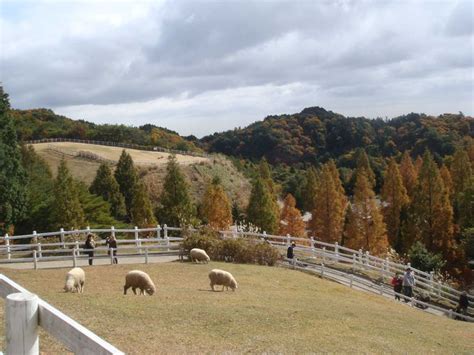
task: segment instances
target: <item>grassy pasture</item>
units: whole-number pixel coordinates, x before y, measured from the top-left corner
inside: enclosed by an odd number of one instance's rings
[[[175,263],[105,266],[86,267],[86,284],[84,294],[66,294],[62,292],[66,269],[32,270],[16,270],[4,269],[0,271],[41,297],[127,353],[244,353],[307,353],[311,352],[384,353],[474,353],[474,324],[455,321],[427,314],[404,305],[373,295],[362,293],[308,274],[288,269],[212,262],[206,265]],[[157,287],[157,293],[151,297],[135,296],[129,289],[129,294],[123,295],[124,274],[136,267],[150,274]],[[208,271],[215,267],[227,270],[234,274],[239,284],[238,291],[211,292],[207,275]],[[45,336],[41,340],[41,350],[46,353],[62,353],[66,350]],[[1,326],[0,348],[4,348],[4,330]]]

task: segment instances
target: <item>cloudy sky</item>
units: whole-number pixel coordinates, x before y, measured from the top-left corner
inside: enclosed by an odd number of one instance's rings
[[[107,1],[1,0],[0,20],[1,81],[14,108],[46,107],[72,118],[104,123],[121,123],[132,125],[151,123],[175,130],[184,135],[193,134],[198,136],[246,125],[271,114],[300,112],[304,107],[318,106],[350,116],[391,117],[410,112],[423,112],[436,115],[446,112],[474,114],[474,34],[473,23],[474,1],[443,0],[439,1],[332,0],[250,1],[170,1]]]

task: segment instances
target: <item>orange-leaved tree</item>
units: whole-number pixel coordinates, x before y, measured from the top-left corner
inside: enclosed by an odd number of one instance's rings
[[[287,195],[284,201],[284,205],[282,209],[280,217],[279,235],[285,235],[289,234],[290,236],[305,237],[305,224],[302,218],[301,213],[296,207],[296,200],[291,194],[287,194]]]
[[[212,182],[207,187],[202,199],[202,215],[212,229],[219,230],[227,230],[232,223],[232,210],[230,201],[225,191],[218,178],[214,178]]]

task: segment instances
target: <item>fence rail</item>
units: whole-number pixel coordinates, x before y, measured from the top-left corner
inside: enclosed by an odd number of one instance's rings
[[[9,319],[9,315],[13,317],[18,314],[7,309],[5,313],[7,315],[6,324],[6,334],[13,335],[6,337],[6,348],[12,350],[8,353],[20,353],[19,348],[25,349],[24,344],[29,345],[28,351],[20,351],[29,354],[38,353],[37,327],[40,326],[48,333],[59,341],[69,350],[77,354],[124,354],[124,353],[66,315],[41,299],[37,299],[36,308],[30,311],[32,316],[28,319]],[[0,297],[7,299],[6,307],[9,307],[8,296],[13,294],[32,295],[30,292],[4,275],[0,274]],[[24,328],[22,332],[18,332],[18,329],[11,329],[11,326],[19,324],[19,321],[24,323]],[[37,339],[26,339],[27,334]],[[15,334],[20,334],[20,336],[15,336]],[[32,330],[30,333],[26,330]]]
[[[140,145],[136,144],[113,142],[108,141],[88,140],[84,140],[69,138],[47,138],[49,139],[29,140],[23,142],[26,144],[49,143],[58,142],[68,142],[90,144],[126,148],[138,150],[153,151],[168,153],[173,154],[188,155],[198,157],[210,158],[209,154],[201,152],[185,151],[154,146]]]
[[[78,240],[72,241],[66,241],[67,236],[78,238],[89,233],[108,233],[112,235],[121,234],[132,234],[134,238],[118,239],[120,256],[142,256],[146,264],[149,257],[166,254],[181,255],[178,244],[182,240],[182,236],[169,236],[183,230],[179,228],[158,225],[152,228],[137,228],[115,229],[112,225],[111,229],[92,229],[88,227],[84,229],[67,231],[63,229],[55,232],[38,233],[35,231],[31,234],[25,235],[0,237],[0,263],[32,262],[37,269],[39,262],[57,260],[70,260],[75,267],[77,260],[89,258],[85,254],[88,250],[84,249]],[[441,302],[447,303],[447,307],[456,307],[461,292],[435,279],[433,272],[429,273],[416,269],[407,264],[398,263],[371,255],[368,251],[350,249],[339,245],[318,241],[313,238],[300,238],[288,236],[271,235],[265,233],[252,233],[228,231],[221,231],[222,238],[250,238],[268,242],[280,248],[289,246],[293,242],[299,243],[295,250],[298,256],[322,264],[332,263],[334,268],[339,268],[347,273],[356,270],[367,274],[383,283],[388,284],[393,273],[402,273],[407,267],[411,267],[415,275],[416,281],[415,291],[428,293]],[[107,255],[108,248],[104,247],[105,241],[99,241],[94,258],[107,258],[112,255]],[[41,242],[42,238],[58,237],[58,241]],[[474,296],[468,295],[471,305],[474,304]],[[149,234],[148,238],[140,237],[145,233]],[[30,244],[21,241],[30,239]],[[472,306],[468,310],[474,311]],[[196,231],[194,228],[187,231]]]

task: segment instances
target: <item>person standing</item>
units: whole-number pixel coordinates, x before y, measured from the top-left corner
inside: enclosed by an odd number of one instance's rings
[[[462,315],[467,315],[469,305],[469,301],[468,296],[466,291],[463,291],[461,295],[460,296],[457,309],[455,310],[459,313],[464,314]]]
[[[290,246],[288,247],[287,252],[287,258],[289,259],[293,259],[294,257],[294,247],[296,246],[295,242],[292,242]]]
[[[106,244],[109,248],[109,256],[112,255],[113,257],[113,262],[114,264],[118,264],[117,253],[117,241],[114,235],[112,233],[106,240]]]
[[[94,251],[96,244],[93,234],[89,233],[87,236],[87,238],[85,244],[86,254],[89,256],[88,261],[89,265],[91,266],[93,265],[93,261]]]
[[[410,268],[407,268],[402,281],[403,292],[406,297],[405,298],[405,302],[408,302],[413,296],[413,288],[415,285],[415,280],[414,275]]]
[[[400,295],[399,295],[402,291],[402,282],[403,282],[399,274],[397,272],[393,278],[392,277],[391,284],[392,284],[395,295],[395,300],[400,300]]]

